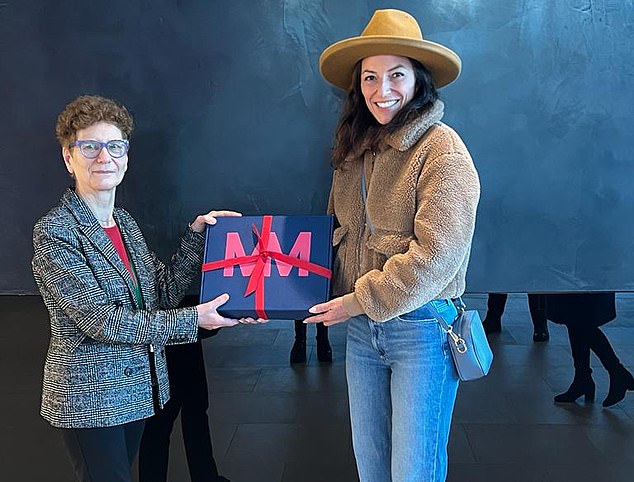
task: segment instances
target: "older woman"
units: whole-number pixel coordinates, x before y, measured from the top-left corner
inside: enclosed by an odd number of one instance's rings
[[[336,132],[332,163],[335,168],[328,207],[338,222],[333,241],[337,250],[334,268],[334,300],[310,308],[315,315],[305,320],[330,325],[348,320],[346,367],[354,450],[361,482],[445,481],[447,469],[446,449],[458,380],[437,315],[452,323],[457,312],[451,300],[463,294],[479,195],[479,180],[468,151],[457,133],[441,121],[444,108],[436,90],[458,78],[461,62],[456,54],[444,46],[424,40],[415,18],[399,10],[377,10],[360,36],[333,43],[321,54],[320,67],[324,79],[347,92]]]
[[[134,123],[126,108],[112,100],[97,96],[81,96],[66,106],[57,121],[56,131],[66,169],[75,181],[75,186],[66,190],[58,204],[36,223],[33,236],[34,254],[32,265],[34,276],[50,315],[51,337],[44,369],[41,415],[52,425],[60,429],[79,480],[102,481],[129,481],[131,464],[138,450],[144,420],[165,404],[170,395],[164,352],[165,344],[196,342],[198,326],[209,329],[238,324],[238,320],[223,318],[215,310],[229,298],[226,293],[207,303],[188,308],[175,309],[201,268],[205,223],[214,224],[216,216],[240,215],[230,211],[214,211],[197,217],[184,232],[178,249],[169,263],[164,264],[149,250],[138,226],[129,213],[115,206],[115,193],[127,170],[129,142]]]

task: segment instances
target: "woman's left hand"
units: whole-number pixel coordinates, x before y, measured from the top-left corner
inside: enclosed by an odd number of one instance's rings
[[[310,313],[314,313],[316,315],[308,317],[303,321],[306,323],[313,323],[322,322],[326,326],[334,325],[348,320],[350,316],[346,311],[343,304],[343,297],[338,297],[324,303],[312,306],[309,310]]]
[[[255,319],[250,317],[246,317],[248,318],[241,318],[238,320],[240,324],[259,324],[268,323],[269,320],[260,318]]]
[[[195,220],[190,224],[191,229],[196,232],[200,233],[204,232],[207,223],[208,224],[212,225],[216,224],[216,218],[224,216],[242,216],[242,214],[238,212],[226,210],[214,211],[213,210],[205,214],[197,216]]]

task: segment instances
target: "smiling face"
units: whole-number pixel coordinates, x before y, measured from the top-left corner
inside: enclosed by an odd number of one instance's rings
[[[109,154],[107,149],[103,148],[96,159],[89,159],[83,156],[78,146],[62,148],[62,155],[68,172],[75,177],[75,189],[80,196],[98,196],[105,191],[112,193],[121,182],[127,169],[128,161],[127,154],[119,158],[114,158]],[[76,140],[94,140],[102,142],[123,139],[121,130],[113,125],[105,122],[99,122],[76,132]]]
[[[363,96],[369,110],[378,122],[383,125],[388,124],[409,101],[414,97],[416,81],[415,71],[409,58],[390,55],[379,55],[364,58],[361,64],[360,83]]]

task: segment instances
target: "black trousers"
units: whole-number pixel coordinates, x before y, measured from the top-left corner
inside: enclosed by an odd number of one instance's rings
[[[139,449],[139,445],[143,431],[144,419],[117,426],[96,428],[68,429],[60,429],[62,437],[78,480],[82,482],[131,482],[131,467]]]
[[[155,416],[147,420],[143,435],[139,457],[139,482],[159,482],[167,480],[170,437],[175,420],[180,412],[183,437],[188,466],[192,482],[211,482],[219,480],[217,468],[214,458],[207,411],[209,404],[207,382],[201,341],[191,344],[169,345],[165,348],[171,389],[170,399],[162,410],[158,410]]]
[[[529,309],[532,321],[535,328],[544,327],[547,323],[545,308],[545,300],[544,295],[528,293],[528,299]],[[501,319],[504,311],[508,295],[505,293],[490,293],[488,296],[486,318]]]

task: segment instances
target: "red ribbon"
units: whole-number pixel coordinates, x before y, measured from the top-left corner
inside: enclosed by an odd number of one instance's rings
[[[202,272],[210,271],[222,268],[251,263],[255,262],[255,266],[249,277],[249,281],[245,290],[244,297],[248,297],[251,293],[255,293],[255,310],[258,317],[264,319],[269,319],[264,309],[264,271],[267,261],[272,258],[329,279],[331,278],[332,274],[331,270],[311,262],[293,257],[282,253],[268,250],[268,246],[271,232],[272,216],[268,215],[263,216],[261,235],[258,231],[256,226],[252,224],[252,228],[258,240],[258,254],[204,263],[202,266]]]

